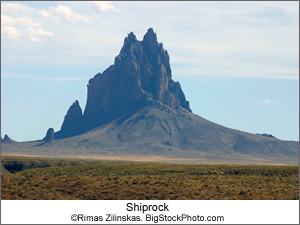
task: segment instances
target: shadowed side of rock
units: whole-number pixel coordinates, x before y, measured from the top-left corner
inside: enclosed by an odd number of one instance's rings
[[[43,141],[48,142],[54,139],[55,139],[54,129],[53,128],[49,128],[47,131],[46,135],[43,139]]]
[[[64,138],[74,136],[79,134],[82,133],[83,117],[81,108],[78,101],[76,100],[70,107],[64,119],[63,123],[61,127],[61,130],[55,133],[55,138]]]

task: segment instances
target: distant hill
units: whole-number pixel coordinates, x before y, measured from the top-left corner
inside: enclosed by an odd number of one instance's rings
[[[7,135],[5,135],[3,140],[1,137],[1,143],[8,144],[18,143],[18,142],[12,139]]]

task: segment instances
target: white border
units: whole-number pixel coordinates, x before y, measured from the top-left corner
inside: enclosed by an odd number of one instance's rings
[[[200,201],[194,200],[117,200],[1,200],[1,224],[299,224],[299,200],[202,200]],[[157,216],[161,214],[174,217],[178,214],[188,214],[191,216],[204,216],[205,219],[208,216],[224,216],[224,221],[211,222],[205,221],[178,221],[162,222],[146,221],[146,214]],[[125,221],[85,221],[75,222],[70,219],[73,214],[82,214],[86,216],[102,216],[104,220],[107,214],[116,214],[120,216],[140,216],[142,222]],[[127,203],[139,205],[168,205],[168,207],[160,208],[169,211],[150,211],[142,213],[141,211],[127,211]]]

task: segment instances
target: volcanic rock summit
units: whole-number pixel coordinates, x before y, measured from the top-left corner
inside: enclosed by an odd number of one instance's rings
[[[73,104],[68,111],[60,131],[55,134],[55,137],[60,138],[70,137],[82,133],[110,122],[119,117],[130,116],[147,106],[164,110],[170,107],[175,110],[185,109],[191,112],[191,110],[179,83],[172,80],[172,75],[167,51],[163,49],[163,45],[157,41],[157,37],[152,28],[149,28],[142,41],[138,41],[132,32],[125,38],[123,46],[119,54],[115,59],[115,63],[103,72],[96,75],[89,82],[88,87],[87,102],[83,116],[78,101]]]

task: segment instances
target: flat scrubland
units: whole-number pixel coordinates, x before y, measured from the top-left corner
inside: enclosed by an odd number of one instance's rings
[[[121,200],[125,199],[132,200],[177,200],[181,199],[216,200],[228,199],[232,200],[263,199],[299,200],[299,166],[242,165],[210,164],[177,164],[98,160],[62,159],[18,157],[2,157],[1,160],[4,166],[15,173],[1,174],[1,199],[23,199],[32,200],[36,199],[53,200],[58,199],[73,200]]]

